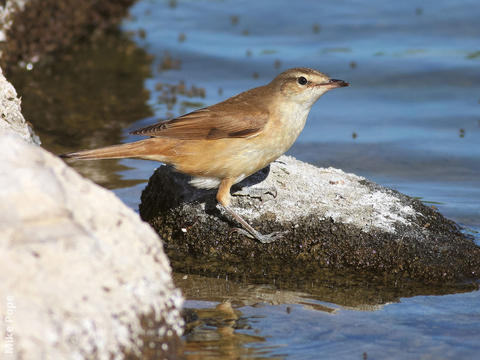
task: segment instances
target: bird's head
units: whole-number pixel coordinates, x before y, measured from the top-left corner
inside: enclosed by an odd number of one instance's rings
[[[278,89],[281,95],[285,97],[287,100],[310,106],[322,95],[328,91],[335,88],[349,86],[349,84],[341,80],[333,79],[322,73],[309,68],[294,68],[285,71],[277,76],[269,85]]]

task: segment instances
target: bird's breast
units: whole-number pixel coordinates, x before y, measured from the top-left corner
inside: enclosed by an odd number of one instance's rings
[[[310,110],[310,106],[302,106],[302,104],[286,104],[284,105],[280,105],[273,114],[270,122],[269,131],[264,135],[271,137],[272,145],[278,147],[279,151],[282,151],[281,155],[291,147],[300,134],[304,127]]]

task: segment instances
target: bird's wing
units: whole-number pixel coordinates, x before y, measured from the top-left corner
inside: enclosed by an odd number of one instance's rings
[[[216,111],[205,108],[187,114],[180,117],[165,121],[143,128],[136,130],[131,134],[149,136],[174,138],[184,140],[195,140],[204,139],[213,140],[223,138],[242,138],[255,136],[262,131],[268,119],[268,115],[260,112],[244,114],[240,113],[228,113],[224,111]]]
[[[263,129],[268,120],[268,112],[264,109],[257,109],[248,101],[241,94],[222,103],[195,111],[173,119],[142,128],[132,132],[132,134],[156,137],[165,137],[183,140],[198,140],[203,139],[212,140],[224,138],[246,138],[258,135]]]

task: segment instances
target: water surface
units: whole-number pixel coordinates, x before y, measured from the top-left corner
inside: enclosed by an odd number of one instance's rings
[[[11,77],[23,99],[24,112],[41,136],[45,147],[56,153],[134,140],[130,130],[218,102],[239,92],[269,82],[277,73],[291,67],[309,66],[351,83],[351,87],[335,90],[322,97],[312,109],[306,127],[289,154],[320,166],[334,166],[363,176],[432,204],[480,242],[480,29],[480,8],[476,1],[371,2],[351,1],[181,1],[139,0],[121,27],[131,40],[122,35],[109,38],[63,58],[47,68],[36,68],[25,76],[20,72]],[[378,286],[363,279],[326,277],[285,284],[280,280],[266,284],[206,278],[190,274],[175,274],[175,280],[187,296],[187,307],[196,309],[197,322],[185,336],[189,358],[216,359],[241,358],[438,359],[476,359],[480,350],[480,298],[473,283],[449,288],[400,288],[393,284]],[[144,184],[158,164],[147,161],[126,160],[73,164],[82,173],[114,191],[131,207],[137,210]]]

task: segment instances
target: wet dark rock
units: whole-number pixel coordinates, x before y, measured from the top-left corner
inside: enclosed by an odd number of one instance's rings
[[[258,230],[265,234],[274,231],[287,231],[282,239],[270,244],[263,244],[230,230],[237,225],[216,205],[215,190],[198,190],[189,185],[189,177],[176,172],[170,167],[162,166],[154,173],[142,195],[140,213],[143,219],[149,222],[164,240],[166,250],[176,271],[222,276],[226,275],[247,278],[301,278],[318,276],[323,270],[354,274],[364,273],[388,282],[411,281],[434,284],[462,281],[478,277],[480,269],[480,248],[460,231],[455,223],[445,218],[436,210],[426,206],[419,201],[371,182],[361,177],[331,168],[323,169],[283,156],[269,167],[255,174],[236,186],[241,189],[276,187],[277,197],[266,194],[263,199],[247,196],[234,196],[232,204],[236,211]]]
[[[126,14],[128,7],[133,4],[134,0],[105,1],[87,0],[79,1],[75,0],[17,0],[6,2],[6,7],[0,9],[0,65],[8,70],[9,67],[18,63],[34,63],[44,56],[69,47],[76,41],[87,38],[94,32],[100,32],[108,29],[117,24]]]

